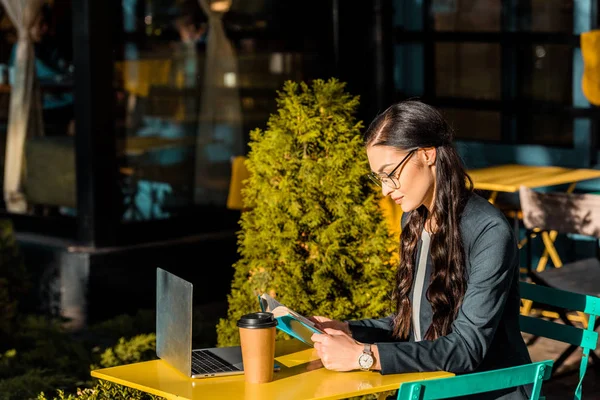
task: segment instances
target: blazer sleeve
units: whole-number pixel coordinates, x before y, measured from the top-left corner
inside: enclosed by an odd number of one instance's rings
[[[452,332],[433,341],[376,343],[378,347],[382,374],[444,370],[455,373],[465,373],[474,371],[485,357],[501,319],[517,263],[518,253],[515,238],[508,224],[504,224],[497,220],[491,220],[478,226],[478,234],[473,241],[469,252],[465,251],[469,256],[470,267],[466,291],[461,308],[452,325]]]
[[[370,343],[394,341],[393,334],[393,315],[379,319],[366,319],[362,320],[348,321],[352,336],[356,340],[363,343]]]

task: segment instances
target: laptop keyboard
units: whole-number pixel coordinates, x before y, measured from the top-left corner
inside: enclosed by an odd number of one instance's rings
[[[192,372],[195,374],[212,373],[221,372],[237,371],[241,370],[207,350],[196,350],[192,352]]]

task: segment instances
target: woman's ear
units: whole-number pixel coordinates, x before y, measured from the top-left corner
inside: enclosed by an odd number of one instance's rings
[[[422,151],[422,160],[425,165],[431,166],[435,165],[436,160],[437,156],[437,149],[434,147],[430,147],[428,148],[423,148]]]

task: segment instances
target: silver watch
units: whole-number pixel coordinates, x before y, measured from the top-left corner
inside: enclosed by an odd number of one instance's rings
[[[373,366],[374,362],[373,354],[371,350],[371,344],[366,343],[365,342],[363,351],[361,354],[358,359],[358,363],[361,370],[365,371],[369,371],[372,366]]]

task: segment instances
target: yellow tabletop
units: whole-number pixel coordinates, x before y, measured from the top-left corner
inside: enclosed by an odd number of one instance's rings
[[[185,376],[162,360],[157,360],[91,371],[92,376],[170,399],[250,399],[254,400],[275,399],[287,400],[300,399],[340,399],[398,389],[401,383],[406,382],[454,376],[452,373],[444,372],[411,373],[390,375],[382,375],[377,372],[354,371],[350,372],[336,372],[325,369],[318,358],[315,350],[295,340],[289,340],[276,343],[276,359],[281,366],[281,371],[274,373],[274,381],[263,384],[245,384],[244,375],[216,378],[192,379]]]
[[[143,97],[148,97],[149,90],[152,85],[165,85],[169,84],[171,75],[172,63],[172,59],[142,59],[140,60],[128,60],[115,62],[115,74],[123,84],[125,90],[133,94]]]
[[[550,166],[531,166],[511,164],[469,170],[468,173],[471,177],[474,183],[474,188],[485,190],[507,192],[517,192],[520,185],[532,188],[558,185],[565,184],[571,184],[586,180],[600,178],[600,170],[588,169],[578,169]]]

